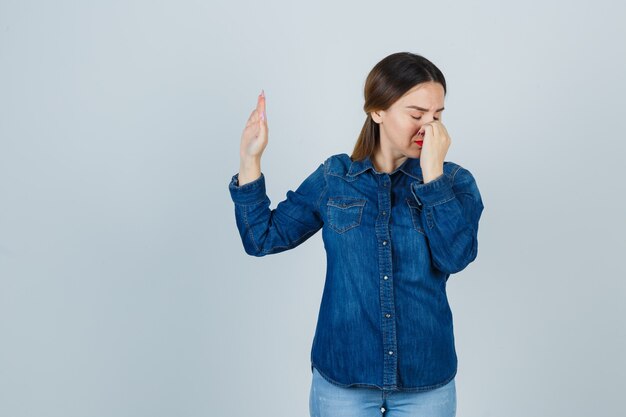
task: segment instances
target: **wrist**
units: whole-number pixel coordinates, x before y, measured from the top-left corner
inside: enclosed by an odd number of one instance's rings
[[[238,178],[238,182],[239,186],[243,185],[258,179],[261,175],[260,158],[244,158],[242,157],[240,161],[240,168]]]
[[[260,166],[261,161],[261,157],[259,156],[240,156],[240,165],[243,166]]]
[[[423,176],[423,183],[427,183],[436,179],[440,177],[444,172],[442,168],[441,168],[436,169],[422,170]]]

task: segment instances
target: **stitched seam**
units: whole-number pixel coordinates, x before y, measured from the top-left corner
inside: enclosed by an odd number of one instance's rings
[[[425,235],[425,231],[418,223],[417,216],[421,216],[422,210],[417,206],[412,206],[409,198],[407,198],[406,201],[409,208],[410,213],[412,222],[415,230],[419,233]]]
[[[342,234],[351,229],[357,227],[361,224],[362,218],[363,209],[366,203],[362,204],[364,205],[354,206],[359,208],[358,212],[359,212],[358,220],[356,220],[349,224],[343,227],[340,227],[332,223],[332,215],[331,217],[332,210],[338,209],[343,211],[343,208],[334,205],[328,204],[327,207],[327,215],[329,227],[339,233]]]
[[[457,169],[452,173],[452,183],[454,183],[454,181],[456,174],[460,171],[461,167],[460,165],[457,165]]]
[[[262,250],[264,254],[269,254],[274,252],[278,249],[289,249],[296,246],[298,244],[304,240],[312,235],[316,230],[315,228],[310,230],[309,230],[299,238],[291,242],[287,245],[275,246],[269,249]]]
[[[456,198],[454,195],[446,199],[442,200],[439,201],[428,205],[427,206],[433,207],[447,202],[452,200]]]
[[[324,166],[324,175],[325,185],[318,199],[316,206],[316,208],[321,218],[321,202],[323,197],[327,190],[328,186],[327,175],[329,166],[325,163]]]
[[[331,172],[327,173],[334,176],[342,179],[347,182],[352,182],[356,180],[358,175],[352,176],[338,174]]]
[[[247,209],[245,205],[243,208],[243,216],[248,232],[248,233],[257,252],[260,252],[260,249],[255,240],[255,238],[251,227],[248,221],[247,214]]]
[[[302,225],[309,227],[315,227],[313,226],[312,226],[308,223],[302,222],[300,219],[296,218],[293,217],[285,213],[281,213],[281,215],[283,215],[296,222]]]
[[[251,203],[246,203],[236,202],[236,204],[243,206],[251,206],[259,204],[265,201],[265,200],[267,196],[264,196],[262,199]]]
[[[340,196],[333,196],[328,199],[327,206],[332,206],[340,208],[349,208],[357,206],[365,206],[367,199],[362,199],[358,197]],[[337,200],[342,201],[340,200],[352,201],[343,205],[337,203]]]

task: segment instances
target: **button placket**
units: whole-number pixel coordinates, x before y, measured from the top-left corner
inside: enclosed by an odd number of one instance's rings
[[[382,215],[377,218],[376,229],[377,238],[380,243],[379,253],[379,272],[382,279],[380,283],[380,295],[381,309],[386,319],[382,321],[382,346],[385,356],[383,367],[383,387],[389,389],[397,387],[397,369],[398,365],[396,351],[397,342],[396,337],[397,333],[395,320],[391,320],[395,309],[393,294],[393,285],[392,274],[393,270],[390,240],[391,196],[391,180],[389,174],[380,174],[376,176],[379,183],[378,198],[379,210]]]

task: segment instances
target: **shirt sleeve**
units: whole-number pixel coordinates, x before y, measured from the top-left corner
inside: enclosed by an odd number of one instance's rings
[[[416,182],[411,184],[411,190],[417,202],[422,208],[421,214],[431,253],[433,263],[436,268],[448,274],[458,273],[462,270],[477,257],[478,249],[478,230],[480,217],[484,208],[481,196],[476,182],[471,172],[462,166],[451,176],[444,174],[426,184]]]
[[[323,222],[319,208],[320,199],[325,189],[326,183],[324,168],[324,162],[300,184],[295,191],[291,190],[287,191],[285,199],[279,203],[275,209],[270,209],[271,199],[266,195],[265,178],[263,172],[257,180],[238,186],[238,173],[233,176],[229,185],[229,189],[234,205],[236,223],[246,253],[257,257],[282,252],[295,247],[302,243],[322,228]]]

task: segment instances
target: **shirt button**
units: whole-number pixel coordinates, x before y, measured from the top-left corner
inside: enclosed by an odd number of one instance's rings
[[[388,351],[389,355],[393,355],[393,351],[389,351],[389,353]]]
[[[388,280],[388,276],[385,275],[383,279],[386,280]]]
[[[392,316],[388,313],[386,314],[385,315],[386,318],[390,318]]]
[[[383,211],[382,214],[384,217],[386,215],[386,211]]]
[[[385,245],[387,244],[387,241],[383,241],[382,244]]]

